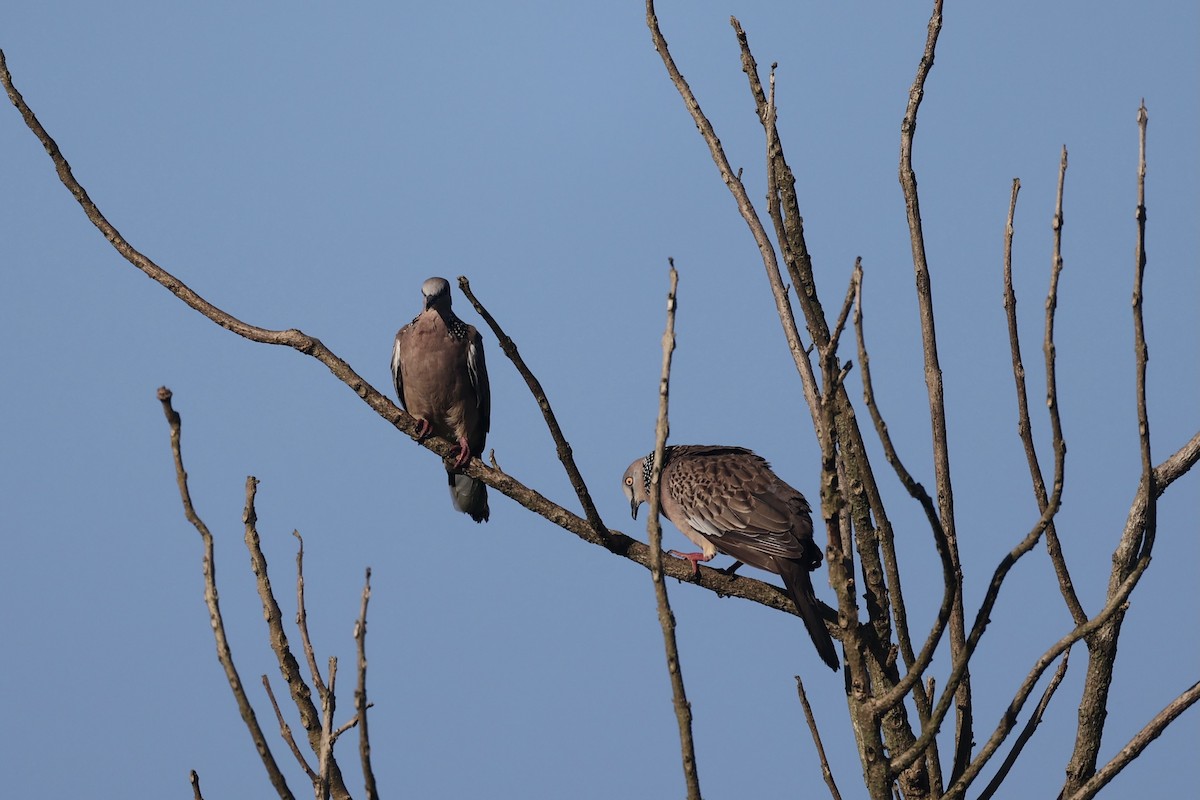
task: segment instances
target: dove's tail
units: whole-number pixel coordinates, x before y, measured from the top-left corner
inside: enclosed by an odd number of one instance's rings
[[[448,472],[448,481],[453,504],[458,511],[468,514],[477,523],[488,521],[490,512],[488,504],[486,487],[484,483],[461,473]]]
[[[821,659],[833,670],[839,670],[839,659],[832,639],[820,610],[819,602],[815,595],[808,569],[800,562],[796,560],[777,558],[776,563],[786,588],[796,605],[809,635]]]

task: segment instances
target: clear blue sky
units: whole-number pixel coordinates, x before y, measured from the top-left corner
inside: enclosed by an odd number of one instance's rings
[[[681,797],[676,730],[648,572],[569,536],[494,492],[487,526],[452,512],[439,461],[388,426],[313,360],[239,339],[199,316],[125,263],[86,220],[15,111],[0,109],[0,333],[8,363],[0,453],[0,637],[5,651],[1,761],[11,797],[185,797],[195,768],[209,798],[262,797],[271,792],[217,664],[202,595],[200,538],[182,518],[156,386],[174,389],[195,503],[217,538],[219,588],[236,659],[266,721],[259,674],[277,678],[241,537],[244,478],[259,477],[259,525],[285,609],[290,609],[295,528],[305,536],[310,620],[319,656],[339,655],[347,690],[363,567],[375,570],[369,634],[374,758],[383,794],[416,797]],[[812,498],[819,455],[755,247],[651,44],[640,3],[211,4],[11,2],[0,35],[15,80],[106,215],[135,245],[220,307],[258,326],[300,328],[325,342],[382,391],[394,332],[417,312],[424,278],[465,274],[543,381],[607,524],[643,538],[616,484],[627,463],[652,448],[667,256],[681,269],[671,440],[748,445]],[[992,568],[1038,518],[1019,441],[1001,299],[1002,236],[1012,177],[1022,178],[1014,264],[1036,433],[1049,463],[1039,351],[1059,147],[1070,147],[1058,337],[1059,388],[1069,456],[1060,534],[1086,609],[1097,610],[1139,472],[1130,323],[1138,101],[1149,106],[1147,327],[1155,461],[1195,433],[1199,410],[1200,14],[1195,4],[951,3],[919,124],[916,157],[941,341],[967,602],[972,617]],[[778,61],[778,111],[825,300],[841,298],[855,256],[865,259],[867,322],[878,396],[910,471],[932,487],[928,423],[903,202],[896,178],[900,119],[925,34],[927,3],[663,2],[658,14],[675,56],[761,208],[763,143],[727,17],[739,16],[762,66]],[[847,797],[861,784],[839,680],[820,665],[795,617],[672,583],[704,792],[713,799],[823,794],[791,676],[804,674],[835,773]],[[1192,474],[1163,499],[1156,557],[1126,619],[1103,760],[1197,677],[1198,481]],[[985,741],[1033,659],[1070,626],[1041,547],[1013,570],[975,665],[977,741]],[[534,402],[489,335],[494,450],[504,469],[555,500],[577,507]],[[1110,787],[1109,797],[1179,796],[1192,781],[1200,717],[1193,708]],[[880,459],[876,470],[891,503],[914,629],[923,632],[936,611],[938,572],[923,520]],[[1085,659],[1080,651],[1007,796],[1049,796],[1061,785]],[[309,791],[283,746],[271,741],[299,796]]]

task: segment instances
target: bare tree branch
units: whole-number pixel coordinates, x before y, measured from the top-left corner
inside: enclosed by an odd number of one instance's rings
[[[1047,650],[1036,662],[1020,686],[994,731],[964,774],[946,792],[947,797],[959,797],[1011,731],[1024,705],[1040,677],[1054,660],[1082,638],[1088,640],[1090,656],[1093,650],[1093,635],[1110,627],[1113,620],[1123,617],[1127,600],[1149,564],[1149,554],[1144,554],[1132,566],[1127,575],[1111,590],[1104,607],[1085,623],[1076,627]],[[1188,472],[1200,459],[1200,431],[1155,469],[1155,491],[1160,496],[1177,479]],[[1140,488],[1125,524],[1124,540],[1135,538],[1135,532],[1143,530],[1146,522],[1146,497]],[[932,731],[922,731],[921,741],[932,735]],[[911,753],[896,757],[898,761],[916,754]],[[946,710],[940,706],[935,711],[935,717]],[[1089,670],[1093,669],[1094,655],[1089,663]],[[974,634],[968,640],[968,647],[975,639]],[[1085,695],[1089,687],[1085,682]]]
[[[124,258],[211,321],[251,341],[290,347],[321,362],[379,416],[416,441],[416,421],[363,379],[345,362],[316,339],[296,329],[272,331],[250,325],[224,312],[195,293],[174,276],[132,247],[104,217],[75,178],[64,156],[16,89],[0,50],[0,80],[14,105],[47,151],[63,184],[79,202],[88,218]],[[601,546],[646,568],[650,569],[650,551],[646,545],[618,531],[609,529],[607,540],[600,539],[591,523],[550,500],[504,472],[489,468],[476,458],[461,471],[484,482],[550,522],[589,543]],[[700,566],[703,580],[696,585],[717,594],[749,600],[771,608],[795,614],[795,606],[783,591],[769,583],[742,576],[733,577],[706,566]],[[430,437],[418,443],[443,459],[457,455],[457,445],[439,437]],[[691,583],[691,565],[670,560],[663,567],[665,575]]]
[[[555,444],[558,456],[578,497],[587,519],[601,542],[607,542],[608,530],[595,507],[585,482],[574,461],[571,447],[564,436],[551,406],[540,383],[521,357],[515,344],[472,292],[467,277],[459,275],[458,282],[461,290],[493,332],[501,349],[514,365],[525,380],[541,411]]]
[[[1068,154],[1065,145],[1062,150],[1056,197],[1052,269],[1050,283],[1045,304],[1046,319],[1043,345],[1046,377],[1046,403],[1050,422],[1055,465],[1052,492],[1059,493],[1065,480],[1065,460],[1067,449],[1061,425],[1057,389],[1056,352],[1054,341],[1054,328],[1058,283],[1063,267],[1062,244],[1064,186],[1068,162]],[[1086,619],[1086,614],[1074,592],[1073,585],[1061,549],[1052,519],[1046,530],[1047,550],[1051,557],[1060,584],[1060,588],[1075,623],[1079,624]],[[1044,486],[1038,492],[1039,509],[1044,510],[1048,503]],[[1031,462],[1031,472],[1037,467],[1036,462]],[[1039,470],[1039,476],[1034,485],[1042,483]]]
[[[1102,769],[1096,770],[1121,626],[1133,592],[1148,567],[1156,535],[1157,498],[1200,458],[1200,433],[1156,468],[1152,463],[1146,392],[1147,350],[1142,307],[1145,266],[1146,106],[1139,108],[1140,147],[1133,310],[1138,429],[1143,474],[1116,549],[1105,604],[1089,619],[1076,594],[1054,527],[1063,489],[1066,446],[1058,410],[1054,326],[1062,258],[1063,194],[1068,153],[1063,149],[1054,222],[1054,250],[1046,307],[1044,343],[1047,402],[1055,464],[1049,491],[1034,446],[1017,328],[1012,273],[1013,220],[1020,181],[1014,181],[1005,242],[1005,302],[1018,398],[1019,429],[1041,518],[996,566],[969,631],[965,625],[961,563],[957,546],[942,376],[938,357],[930,272],[926,257],[912,152],[918,114],[942,25],[942,0],[934,0],[925,46],[901,127],[900,179],[908,217],[923,347],[938,506],[902,466],[874,400],[861,321],[862,265],[857,263],[846,299],[832,330],[820,306],[795,189],[777,129],[774,63],[766,93],[744,33],[734,18],[742,62],[766,137],[767,207],[792,287],[785,287],[775,248],[741,182],[741,169],[734,174],[712,127],[673,61],[658,25],[653,0],[646,0],[646,18],[655,46],[758,245],[822,451],[821,511],[828,531],[828,573],[838,598],[836,634],[846,648],[845,677],[851,721],[870,797],[922,800],[943,795],[937,736],[953,705],[956,711],[955,752],[945,796],[960,799],[1007,739],[1042,676],[1061,655],[1059,667],[982,797],[993,796],[1035,731],[1067,668],[1071,646],[1085,640],[1089,657],[1079,712],[1079,725],[1062,797],[1092,797],[1200,696],[1197,683],[1169,704]],[[654,582],[689,798],[700,798],[692,725],[665,583],[666,575],[794,613],[793,603],[774,586],[704,568],[695,581],[693,564],[666,558],[662,553],[659,484],[668,432],[668,404],[677,276],[672,262],[647,545],[605,528],[544,392],[512,343],[459,277],[461,288],[490,326],[537,400],[585,516],[581,518],[505,474],[475,458],[464,470],[565,530],[647,567]],[[1035,661],[987,741],[975,752],[970,665],[1011,567],[1043,537],[1074,626]],[[321,768],[316,775],[305,761],[263,676],[282,734],[314,784],[316,797],[349,797],[332,750],[339,736],[357,724],[368,798],[376,797],[367,727],[365,632],[371,573],[369,569],[355,632],[359,668],[354,717],[334,731],[337,659],[330,658],[328,688],[321,680],[306,625],[302,539],[297,560],[297,622],[320,708],[319,713],[286,639],[256,528],[254,500],[258,480],[250,476],[246,486],[246,538],[274,650]],[[913,650],[891,528],[844,383],[852,362],[839,359],[837,348],[853,304],[866,401],[890,464],[926,513],[944,572],[943,604],[919,654]],[[93,204],[56,145],[17,92],[0,51],[0,81],[89,219],[127,260],[209,319],[251,341],[287,346],[319,360],[388,423],[415,438],[416,423],[316,339],[296,330],[273,331],[252,326],[221,311],[131,246]],[[232,664],[217,605],[212,537],[192,509],[179,449],[179,420],[165,388],[159,391],[169,423],[185,514],[204,539],[206,592],[219,658],[273,783],[276,767]],[[951,669],[939,697],[922,681],[946,629],[950,630]],[[796,683],[831,795],[840,798],[800,678]],[[795,287],[813,347],[803,348],[789,293]],[[455,452],[455,444],[432,438],[421,444],[443,458]],[[920,722],[919,736],[908,722],[905,700],[911,691]],[[820,386],[809,354],[815,350],[819,358]],[[198,775],[190,773],[195,798],[201,797]],[[866,618],[860,618],[857,596],[865,598]],[[279,774],[279,796],[292,796]],[[900,675],[897,653],[908,668]]]
[[[1137,226],[1132,305],[1133,309],[1135,380],[1139,441],[1143,471],[1139,493],[1113,555],[1108,591],[1110,599],[1131,579],[1136,583],[1149,560],[1155,539],[1157,498],[1162,490],[1151,460],[1150,435],[1145,388],[1148,354],[1142,316],[1143,297],[1142,286],[1146,262],[1145,239],[1146,208],[1145,203],[1146,135],[1148,117],[1144,103],[1138,109],[1139,149],[1137,203],[1135,215]],[[1096,635],[1087,640],[1089,657],[1079,709],[1075,747],[1066,768],[1067,778],[1062,791],[1063,796],[1075,795],[1095,772],[1102,737],[1118,642],[1124,617],[1123,609]]]
[[[204,800],[201,791],[198,773],[194,770],[190,771],[189,779],[193,792],[193,800]]]
[[[818,755],[823,777],[833,800],[841,800],[841,796],[827,759],[817,725],[805,691],[801,676],[795,675],[798,696]]]
[[[910,91],[909,100],[901,126],[901,148],[899,178],[905,198],[916,284],[930,413],[937,491],[941,521],[956,576],[950,627],[951,660],[959,659],[965,649],[965,626],[961,582],[962,569],[957,545],[942,376],[938,356],[931,283],[925,249],[916,176],[912,164],[912,151],[919,108],[924,95],[925,83],[934,62],[936,47],[942,24],[942,0],[935,0],[928,28],[926,44]],[[964,669],[956,690],[955,756],[950,778],[953,782],[969,761],[973,741],[972,704],[969,672],[963,660]]]
[[[1039,510],[1044,512],[1049,502],[1042,473],[1033,439],[1019,338],[1016,311],[1017,300],[1012,281],[1012,249],[1015,209],[1021,181],[1014,179],[1006,227],[1004,255],[1004,299],[1018,403],[1018,434],[1024,446]],[[1065,441],[1062,436],[1057,399],[1053,337],[1053,327],[1057,297],[1058,275],[1062,268],[1061,243],[1063,189],[1066,166],[1066,150],[1064,146],[1061,164],[1054,222],[1055,240],[1051,282],[1046,301],[1046,315],[1044,349],[1046,360],[1047,386],[1047,403],[1051,420],[1056,463],[1065,459]],[[1046,545],[1065,601],[1075,623],[1080,625],[1087,617],[1076,595],[1052,521],[1046,528]]]
[[[1072,796],[1070,800],[1088,800],[1093,797],[1131,762],[1181,714],[1200,699],[1200,682],[1196,682],[1161,711],[1140,731],[1103,767]]]
[[[836,425],[840,456],[836,472],[844,472],[839,485],[846,487],[854,533],[854,545],[862,561],[861,570],[866,583],[865,599],[874,636],[863,636],[857,623],[858,615],[851,550],[842,545],[830,557],[830,583],[838,593],[840,625],[848,654],[847,665],[852,685],[885,693],[898,679],[888,643],[891,637],[890,588],[886,584],[887,570],[880,551],[894,555],[891,527],[845,387],[839,384],[831,395],[836,407],[831,421],[825,408],[814,407],[807,363],[799,366],[826,464],[828,457],[829,425]],[[783,255],[816,348],[824,352],[831,336],[817,294],[811,259],[806,245],[793,174],[787,164],[775,124],[774,80],[770,98],[764,93],[747,37],[736,19],[731,19],[742,53],[742,62],[768,141],[768,206]],[[856,735],[869,737],[860,741],[860,750],[876,767],[882,763],[873,756],[883,748],[876,738],[881,724],[889,751],[903,751],[916,739],[907,721],[903,704],[893,703],[880,719],[870,707],[857,709],[867,715],[855,727]],[[920,798],[931,790],[924,763],[916,763],[900,777],[906,796]],[[876,796],[886,796],[889,777],[883,769],[867,782]],[[764,262],[778,304],[785,297],[773,263]],[[789,313],[780,317],[790,344],[793,340],[794,322]],[[873,657],[860,663],[850,652],[869,649]],[[824,490],[832,489],[833,473],[823,469]],[[711,149],[720,149],[719,140],[705,136]],[[697,118],[697,126],[703,132],[712,127]],[[866,693],[852,692],[851,698],[866,700]],[[695,118],[699,107],[687,104]]]
[[[223,668],[243,720],[249,731],[272,784],[281,798],[291,800],[293,796],[273,756],[234,664],[230,646],[225,631],[219,604],[215,573],[214,543],[212,535],[195,510],[190,496],[187,474],[184,468],[181,451],[181,417],[172,406],[172,392],[165,386],[158,389],[157,396],[161,403],[169,425],[171,446],[175,465],[177,481],[186,519],[199,531],[204,547],[203,570],[205,582],[205,599],[216,644],[218,658]],[[7,77],[7,70],[3,63],[3,55],[0,51],[0,68]],[[198,776],[192,780],[194,792],[199,793]]]
[[[731,22],[742,49],[743,70],[751,82],[751,88],[758,105],[758,112],[766,133],[768,196],[768,214],[776,224],[777,239],[783,244],[781,223],[780,196],[781,191],[773,164],[783,157],[776,124],[775,82],[774,63],[770,75],[770,95],[764,99],[756,64],[738,20],[731,17]],[[819,394],[814,371],[805,349],[802,355],[796,348],[802,348],[800,335],[777,261],[764,259],[764,264],[788,345],[799,373],[803,392],[811,415],[819,443],[827,441],[831,435],[825,424],[826,420],[821,412]],[[747,206],[754,218],[744,217],[757,242],[760,229],[765,238],[766,232],[752,206]],[[720,140],[708,141],[711,150],[714,146],[721,152]],[[776,251],[771,247],[770,252],[773,260]],[[698,105],[695,110],[703,117]],[[662,48],[666,52],[665,39]]]
[[[952,659],[952,669],[940,698],[932,710],[930,721],[915,744],[907,750],[893,758],[893,769],[901,769],[919,756],[923,748],[933,740],[951,706],[956,703],[957,689],[967,673],[967,666],[990,620],[990,615],[1005,579],[1014,564],[1035,545],[1059,507],[1059,496],[1053,496],[1050,504],[1033,528],[1019,544],[1003,558],[994,571],[970,634],[967,638],[963,649]],[[951,777],[952,785],[962,780],[962,773],[957,778]]]
[[[349,718],[349,719],[335,730],[333,732],[331,738],[336,745],[337,740],[346,732],[357,727],[359,722],[359,718],[357,714]]]
[[[366,684],[367,662],[365,651],[365,641],[367,629],[367,609],[371,591],[370,582],[371,570],[368,566],[366,570],[359,617],[354,629],[357,652],[357,665],[358,681],[354,696],[356,713],[359,724],[359,733],[360,757],[367,800],[377,800],[378,796],[375,777],[371,763],[371,749],[368,728],[368,706]]]
[[[325,741],[321,714],[313,703],[311,690],[302,677],[300,667],[291,650],[282,620],[282,614],[271,587],[266,559],[256,527],[255,499],[258,480],[251,475],[246,482],[243,518],[245,525],[245,542],[250,555],[252,568],[268,628],[268,637],[278,662],[281,673],[300,715],[301,723],[307,734],[309,744],[314,753],[320,755]],[[337,762],[331,758],[327,770],[323,758],[319,776],[327,781],[334,797],[340,800],[346,800],[350,797]],[[320,693],[321,704],[332,703],[333,678],[330,674],[328,689]]]
[[[768,196],[768,214],[776,224],[777,239],[782,243],[781,191],[773,164],[783,157],[776,124],[777,112],[775,97],[775,66],[773,62],[770,74],[770,93],[765,106],[759,105],[766,136]],[[826,418],[820,408],[820,398],[814,371],[806,349],[803,359],[793,357],[801,379],[802,390],[809,408],[819,444],[828,441],[832,435],[826,425]],[[801,343],[800,335],[778,264],[772,266],[764,262],[767,268],[768,279],[779,310],[781,300],[787,312],[780,317],[789,346]],[[738,19],[730,18],[742,49],[743,68],[751,82],[752,90],[756,97],[761,96],[761,86],[757,73],[757,67]]]
[[[816,403],[816,390],[806,349],[801,342],[782,279],[774,247],[738,175],[731,167],[713,127],[701,109],[695,96],[674,62],[658,23],[653,0],[646,0],[646,18],[653,42],[673,83],[683,99],[687,108],[709,148],[713,159],[723,180],[733,195],[740,213],[750,229],[766,268],[778,312],[784,323],[785,336],[793,359],[804,383],[805,392],[815,424],[819,413]]]
[[[1054,675],[1043,693],[1042,697],[1027,723],[1015,741],[1008,755],[988,785],[979,796],[977,800],[990,800],[1000,788],[1020,754],[1040,724],[1046,709],[1066,673],[1070,651],[1066,650]]]
[[[1151,456],[1150,431],[1146,398],[1146,374],[1149,355],[1145,336],[1143,314],[1143,282],[1146,264],[1145,232],[1147,216],[1145,200],[1146,146],[1148,114],[1143,100],[1139,109],[1137,119],[1139,130],[1139,152],[1136,213],[1137,229],[1133,299],[1133,309],[1138,427],[1147,502],[1147,537],[1151,539],[1155,535],[1156,499],[1153,464]],[[1143,549],[1148,549],[1151,542],[1147,542]]]
[[[264,674],[261,677],[262,683],[271,704],[280,728],[281,736],[289,747],[294,757],[313,783],[319,781],[319,776],[308,764],[302,752],[296,743],[290,727],[284,717],[273,692],[268,676]]]
[[[338,660],[335,656],[328,659],[328,690],[321,695],[322,709],[319,754],[321,768],[316,793],[317,800],[327,800],[331,793],[337,794],[336,781],[340,781],[340,771],[332,754],[335,740],[333,733],[333,723],[336,707],[336,697],[335,690]]]
[[[662,569],[663,561],[661,521],[660,477],[665,457],[665,444],[669,434],[668,407],[671,359],[675,347],[674,324],[678,275],[671,259],[669,272],[670,284],[667,300],[666,326],[662,341],[662,369],[659,392],[659,408],[656,426],[656,444],[649,491],[649,508],[647,525],[652,565],[650,570],[655,592],[659,620],[663,635],[666,659],[679,731],[683,771],[689,800],[699,800],[701,796],[693,741],[691,708],[686,696],[675,634],[675,620],[670,606]]]
[[[313,683],[319,697],[323,696],[327,690],[317,665],[307,626],[307,616],[304,590],[305,584],[303,570],[304,545],[302,536],[294,528],[293,535],[298,541],[298,549],[296,558],[297,580],[297,605],[296,622],[301,638],[302,646]]]
[[[870,360],[866,346],[862,310],[862,291],[861,278],[856,292],[854,323],[856,330],[858,355],[864,400],[883,448],[885,457],[908,492],[922,507],[930,525],[936,550],[941,560],[943,572],[943,596],[935,622],[919,655],[914,654],[906,620],[898,566],[890,536],[884,551],[889,586],[892,592],[894,614],[905,623],[896,625],[897,640],[908,669],[907,675],[886,694],[875,698],[879,708],[889,707],[902,701],[910,689],[914,691],[922,726],[929,723],[930,705],[920,682],[921,676],[930,663],[950,618],[954,600],[954,587],[958,577],[947,548],[945,534],[933,503],[923,486],[911,477],[895,449],[886,423],[875,399],[870,369]],[[855,267],[861,273],[861,261]]]

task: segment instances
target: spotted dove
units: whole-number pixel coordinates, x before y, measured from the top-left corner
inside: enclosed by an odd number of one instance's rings
[[[801,493],[776,476],[766,461],[749,450],[738,447],[686,445],[667,447],[660,482],[660,512],[702,550],[696,553],[670,553],[689,560],[697,571],[697,562],[711,560],[719,551],[749,565],[780,575],[823,662],[836,671],[840,663],[821,613],[809,574],[823,562],[822,552],[813,541],[810,506]],[[641,503],[648,501],[654,453],[632,463],[623,476],[623,489],[635,520]]]
[[[486,489],[483,483],[458,471],[474,456],[481,454],[490,425],[490,392],[481,337],[474,327],[463,322],[452,312],[450,286],[444,278],[431,277],[422,284],[423,311],[397,333],[392,353],[391,368],[398,397],[403,408],[418,420],[418,435],[422,439],[434,433],[458,443],[459,451],[453,463],[447,466],[448,481],[454,507],[480,523],[490,518]]]

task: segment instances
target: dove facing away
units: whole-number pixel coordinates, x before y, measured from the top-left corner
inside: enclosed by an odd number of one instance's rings
[[[392,353],[391,368],[397,394],[402,407],[418,421],[418,436],[422,439],[434,434],[456,442],[459,448],[457,458],[446,468],[453,506],[479,523],[489,519],[486,485],[457,471],[482,452],[490,425],[490,392],[481,337],[474,327],[463,322],[452,312],[450,285],[444,278],[431,277],[422,284],[423,306],[421,313],[396,334]]]
[[[839,669],[839,659],[819,608],[809,573],[821,565],[824,556],[814,542],[810,506],[801,493],[777,477],[765,460],[744,447],[685,445],[667,447],[659,484],[661,513],[702,550],[697,553],[670,552],[691,562],[696,571],[700,561],[710,561],[719,551],[749,565],[780,575],[822,660],[832,669]],[[623,489],[635,520],[641,503],[648,502],[654,453],[633,462],[623,475]]]

